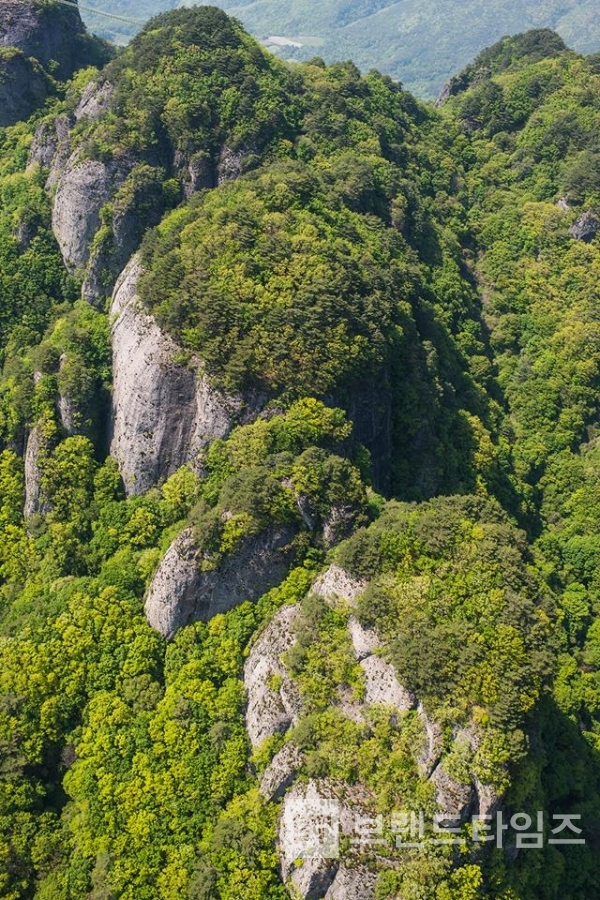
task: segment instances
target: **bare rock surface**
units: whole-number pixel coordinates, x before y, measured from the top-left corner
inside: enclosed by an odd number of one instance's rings
[[[106,163],[98,159],[82,158],[76,150],[69,158],[57,181],[52,217],[52,226],[65,264],[70,271],[74,271],[86,264],[89,258],[91,243],[101,223],[100,214],[102,207],[110,200],[116,186],[124,181],[127,172],[114,163]]]
[[[35,61],[25,56],[22,52],[16,50],[12,52],[5,52],[0,59],[0,127],[8,127],[22,120],[28,119],[38,107],[43,104],[50,90],[50,82],[42,68]]]
[[[361,662],[366,658],[373,655],[381,645],[381,641],[376,633],[373,629],[364,628],[355,616],[350,616],[348,623],[348,627],[357,661]]]
[[[161,331],[153,317],[144,311],[136,294],[140,265],[135,256],[123,272],[115,290],[111,310],[114,321],[112,330],[113,380],[111,453],[117,460],[128,495],[143,493],[195,458],[201,449],[216,438],[226,436],[242,409],[242,399],[227,396],[212,387],[205,376],[198,374],[197,368],[176,361],[182,351],[172,339]]]
[[[308,900],[374,900],[375,876],[363,863],[351,867],[339,858],[339,841],[343,836],[356,838],[358,821],[367,815],[368,792],[359,786],[336,785],[326,780],[312,781],[305,783],[296,783],[283,800],[279,831],[279,853],[283,879],[292,896]]]
[[[42,4],[33,0],[0,0],[0,48],[16,47],[27,57],[32,57],[39,61],[46,69],[53,62],[57,67],[59,78],[69,78],[75,69],[81,62],[85,28],[76,5],[71,7],[54,4]]]
[[[24,517],[28,518],[36,514],[44,514],[48,512],[49,507],[42,494],[42,476],[39,464],[39,456],[43,448],[44,440],[40,422],[33,427],[27,439],[24,463],[25,475],[25,494]]]
[[[246,727],[253,747],[260,745],[266,738],[279,733],[284,733],[297,722],[302,706],[298,690],[291,680],[282,658],[295,642],[293,626],[300,608],[294,605],[285,607],[277,613],[255,642],[244,666],[244,683],[247,694]]]
[[[216,570],[202,571],[197,558],[198,553],[191,528],[186,528],[172,543],[161,561],[149,587],[145,605],[146,617],[150,625],[167,639],[172,638],[179,628],[194,621],[208,621],[216,615],[227,611],[246,601],[254,601],[281,581],[288,572],[289,554],[286,549],[294,534],[293,529],[272,527],[256,535],[243,539],[235,552],[225,558]]]
[[[303,754],[300,748],[293,742],[289,742],[276,754],[263,775],[260,786],[260,792],[266,799],[273,800],[279,799],[293,782],[302,764]]]
[[[398,681],[393,666],[378,656],[372,655],[363,659],[360,663],[365,676],[365,700],[368,705],[383,705],[392,706],[400,712],[406,712],[414,707],[416,702],[414,696],[403,687]]]
[[[89,121],[94,121],[101,117],[108,107],[111,98],[114,92],[114,85],[107,81],[101,82],[92,79],[83,91],[79,103],[75,110],[74,115],[76,120],[85,119]]]
[[[450,776],[445,770],[442,763],[436,767],[429,779],[436,788],[436,798],[438,806],[438,813],[441,823],[450,825],[454,824],[459,825],[464,823],[475,809],[476,803],[476,795],[473,783],[462,784]]]
[[[569,230],[569,235],[575,239],[588,243],[592,240],[600,230],[600,220],[595,214],[590,211],[585,211],[576,221]]]
[[[365,589],[366,583],[349,575],[346,571],[337,565],[333,564],[316,580],[312,588],[312,592],[320,596],[329,603],[333,603],[337,600],[343,600],[349,603],[354,603],[357,598]]]
[[[375,889],[377,877],[375,872],[369,870],[366,866],[348,867],[342,863],[339,868],[332,884],[325,896],[325,900],[375,900]]]

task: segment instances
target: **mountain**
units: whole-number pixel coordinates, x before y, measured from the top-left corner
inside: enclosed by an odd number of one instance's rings
[[[599,458],[600,58],[575,54],[553,31],[538,29],[494,43],[451,79],[437,109],[420,103],[389,77],[345,63],[287,63],[265,51],[238,22],[212,6],[161,13],[118,54],[85,34],[76,11],[51,0],[7,1],[0,11],[6,58],[25,61],[7,95],[18,102],[33,71],[45,82],[0,130],[0,894],[1,900],[479,900],[589,900],[598,893],[600,807]]]
[[[482,49],[504,36],[537,28],[555,29],[570,46],[582,53],[600,51],[600,29],[594,0],[486,0],[467,0],[459,3],[446,0],[326,0],[317,4],[308,0],[296,0],[283,4],[274,0],[225,0],[216,4],[241,20],[245,27],[273,51],[290,59],[307,60],[319,55],[329,62],[351,59],[363,72],[375,68],[403,82],[406,88],[422,98],[435,98],[448,78],[463,67]],[[105,12],[142,21],[159,12],[182,4],[172,0],[147,0],[133,4],[125,0],[87,0],[84,19],[95,32],[120,41],[126,40],[140,26],[130,22],[93,15],[90,11],[95,7]]]

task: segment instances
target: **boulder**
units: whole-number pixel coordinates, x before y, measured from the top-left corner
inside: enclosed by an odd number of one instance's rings
[[[256,535],[243,539],[235,552],[225,558],[217,569],[208,572],[201,569],[192,529],[188,527],[173,541],[162,559],[152,580],[146,597],[145,612],[149,624],[167,639],[171,639],[182,626],[194,621],[208,621],[216,615],[227,611],[246,601],[254,601],[283,580],[289,568],[290,554],[288,546],[294,535],[292,528],[274,526]]]
[[[293,626],[300,608],[295,605],[285,607],[277,613],[255,642],[244,666],[244,683],[247,694],[246,726],[252,746],[257,747],[267,738],[279,733],[284,733],[297,722],[302,708],[301,698],[297,688],[291,680],[282,658],[294,643]]]

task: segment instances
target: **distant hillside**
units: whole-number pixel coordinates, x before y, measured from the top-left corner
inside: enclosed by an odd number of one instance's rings
[[[350,58],[364,71],[374,68],[401,80],[406,88],[423,98],[435,97],[449,77],[462,68],[481,50],[502,36],[540,27],[552,27],[578,52],[600,51],[600,21],[596,0],[465,0],[459,3],[448,0],[322,0],[318,3],[307,0],[290,0],[286,4],[273,0],[217,0],[215,4],[241,20],[247,29],[280,55],[302,61],[319,54],[328,62]],[[144,19],[161,11],[188,4],[172,0],[87,0],[85,6],[136,19]],[[86,24],[97,32],[122,42],[135,31],[135,25],[94,15],[83,9]]]

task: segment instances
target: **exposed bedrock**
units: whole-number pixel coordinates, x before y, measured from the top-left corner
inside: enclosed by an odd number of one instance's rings
[[[236,421],[246,421],[253,413],[239,398],[228,396],[211,386],[197,365],[181,362],[181,348],[167,335],[163,333],[152,316],[145,312],[137,296],[137,281],[140,271],[140,264],[135,256],[123,273],[116,287],[111,308],[113,318],[112,335],[113,379],[111,453],[117,460],[128,495],[140,494],[162,481],[186,463],[194,459],[202,448],[216,438],[224,437]]]

